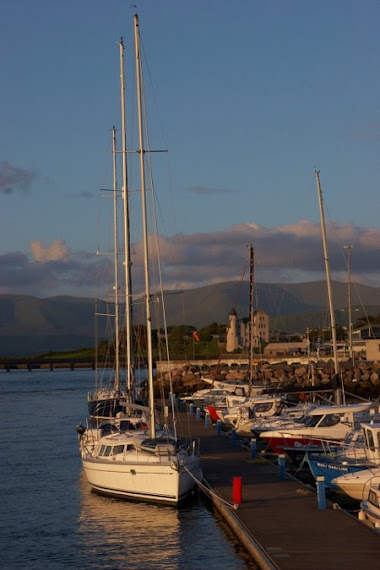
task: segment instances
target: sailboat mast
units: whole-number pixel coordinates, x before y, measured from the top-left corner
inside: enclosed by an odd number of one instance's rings
[[[155,422],[154,403],[153,380],[152,336],[151,314],[149,267],[148,236],[147,221],[145,175],[143,123],[142,108],[142,78],[141,59],[138,16],[134,15],[136,73],[138,116],[139,140],[140,177],[141,191],[142,219],[143,242],[144,258],[145,286],[145,307],[146,311],[147,343],[148,375],[149,400],[150,416],[150,437],[155,439]]]
[[[113,197],[114,237],[114,295],[115,317],[115,374],[114,387],[118,392],[120,388],[120,350],[119,327],[119,288],[118,265],[118,239],[117,194],[117,171],[116,148],[116,130],[114,126],[112,129],[112,142],[113,164]]]
[[[122,141],[122,185],[123,207],[124,229],[124,244],[125,286],[125,292],[126,346],[126,360],[127,376],[126,380],[127,388],[130,392],[132,385],[134,364],[132,355],[133,353],[133,320],[131,306],[132,293],[131,282],[131,270],[130,237],[129,207],[128,188],[127,167],[126,152],[126,124],[125,101],[125,85],[124,62],[124,46],[122,37],[119,44],[120,60],[121,109]]]
[[[253,371],[252,369],[253,365],[253,340],[254,318],[254,249],[252,244],[250,244],[250,274],[249,313],[249,381],[252,385]]]
[[[328,297],[331,328],[333,349],[334,371],[337,379],[339,374],[339,366],[337,354],[337,348],[336,327],[331,282],[330,270],[327,245],[325,222],[322,193],[319,176],[319,171],[315,170],[315,176],[318,195],[320,214],[321,228],[323,245],[325,265]],[[339,406],[342,402],[342,396],[340,388],[338,386],[335,390],[335,403]]]

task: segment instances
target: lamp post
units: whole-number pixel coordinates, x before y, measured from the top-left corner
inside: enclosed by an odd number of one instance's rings
[[[343,247],[347,252],[347,258],[348,280],[348,330],[349,352],[349,357],[351,360],[353,356],[352,343],[352,325],[351,302],[351,252],[353,248],[353,245],[347,245]]]

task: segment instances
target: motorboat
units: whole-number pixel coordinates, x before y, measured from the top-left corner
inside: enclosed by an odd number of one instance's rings
[[[271,430],[261,433],[260,437],[265,440],[269,449],[276,453],[281,453],[286,448],[291,448],[297,445],[305,446],[310,445],[321,445],[326,441],[330,441],[341,442],[354,429],[360,426],[361,423],[370,419],[370,408],[374,405],[370,402],[362,402],[357,404],[318,406],[308,412],[308,416],[301,426],[276,430]]]
[[[360,502],[360,510],[358,514],[358,519],[365,522],[367,524],[377,532],[380,533],[380,485],[370,487],[368,498]]]

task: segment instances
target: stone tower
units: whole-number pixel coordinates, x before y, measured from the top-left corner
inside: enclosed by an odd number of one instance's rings
[[[239,341],[238,328],[237,315],[235,309],[232,309],[229,318],[229,326],[227,331],[226,348],[226,352],[232,352],[239,347]]]

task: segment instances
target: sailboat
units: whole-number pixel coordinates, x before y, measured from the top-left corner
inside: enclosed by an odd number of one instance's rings
[[[158,429],[156,422],[156,410],[154,397],[153,372],[151,303],[152,297],[150,282],[150,260],[148,248],[148,238],[145,169],[145,156],[147,152],[144,145],[143,97],[142,88],[142,70],[138,16],[134,15],[134,28],[139,144],[137,152],[139,156],[143,247],[144,259],[146,336],[148,377],[149,415],[146,426],[136,430],[136,425],[124,430],[113,431],[100,437],[89,446],[86,440],[86,434],[80,435],[80,446],[82,463],[87,479],[93,490],[103,494],[134,500],[154,502],[161,504],[177,505],[192,492],[197,482],[203,478],[200,466],[199,445],[197,440],[184,440],[178,436],[175,420],[170,428],[168,418],[165,426]],[[172,415],[175,416],[174,403],[172,399]]]

